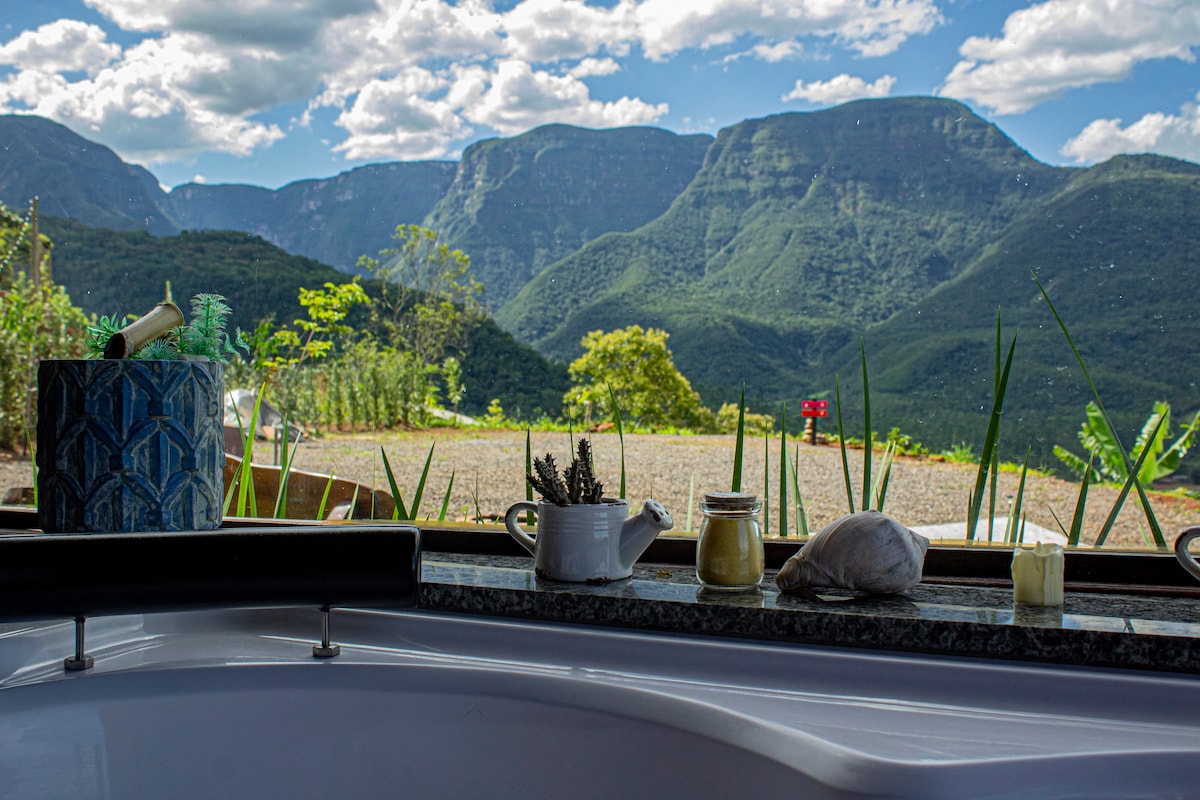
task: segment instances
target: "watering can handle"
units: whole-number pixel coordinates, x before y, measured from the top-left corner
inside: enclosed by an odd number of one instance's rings
[[[517,522],[517,516],[522,511],[528,511],[530,516],[537,511],[537,504],[530,501],[521,501],[514,504],[507,510],[504,521],[506,529],[514,539],[526,549],[531,555],[535,555],[536,540],[523,530]]]
[[[1176,557],[1181,565],[1194,577],[1200,580],[1200,564],[1197,560],[1188,550],[1188,545],[1193,539],[1200,538],[1200,526],[1193,526],[1184,530],[1176,540],[1174,547]]]

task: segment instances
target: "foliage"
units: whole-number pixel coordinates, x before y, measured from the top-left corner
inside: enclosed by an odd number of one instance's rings
[[[222,295],[210,293],[199,293],[192,297],[190,305],[191,317],[187,324],[170,330],[143,345],[126,357],[138,360],[179,360],[181,356],[195,356],[225,363],[237,352],[235,345],[249,354],[250,346],[239,330],[232,342],[226,330],[227,321],[232,311]],[[85,343],[91,358],[102,358],[110,338],[131,323],[127,316],[118,317],[114,314],[98,317],[86,326]]]
[[[1053,453],[1085,482],[1124,482],[1129,473],[1119,440],[1097,405],[1093,400],[1086,407],[1086,418],[1078,434],[1079,440],[1090,457],[1088,462],[1060,446],[1055,446]],[[1143,485],[1148,485],[1175,472],[1191,446],[1200,423],[1200,411],[1196,414],[1173,443],[1166,447],[1166,441],[1170,434],[1170,405],[1164,401],[1157,401],[1128,454],[1136,460],[1147,446],[1151,449],[1137,477]]]
[[[619,404],[623,415],[634,428],[658,429],[668,426],[699,426],[712,416],[701,404],[699,396],[675,366],[666,343],[669,334],[662,330],[632,325],[624,329],[607,332],[596,330],[583,337],[584,354],[569,365],[569,373],[574,383],[563,399],[573,415],[580,415],[586,420],[613,416],[612,402]]]
[[[602,503],[603,485],[596,480],[593,470],[590,442],[582,437],[577,444],[576,453],[570,465],[559,473],[552,454],[548,453],[543,457],[533,459],[533,473],[527,474],[526,480],[545,500],[559,506],[586,504],[598,504]]]
[[[397,226],[392,237],[399,245],[381,250],[376,258],[363,255],[357,264],[380,281],[380,297],[373,308],[375,318],[381,326],[386,343],[398,349],[405,348],[413,352],[418,362],[423,365],[435,363],[451,351],[462,347],[472,322],[483,313],[478,297],[484,288],[471,274],[469,257],[460,250],[452,250],[439,239],[435,231],[411,224]]]
[[[45,274],[38,287],[22,272],[18,272],[10,285],[0,291],[0,447],[14,447],[31,441],[34,421],[37,360],[44,358],[78,358],[84,355],[84,344],[80,335],[88,322],[83,312],[72,304],[71,299],[61,286],[50,282]]]
[[[770,415],[745,411],[742,417],[746,435],[760,436],[773,433],[776,425],[776,420]],[[723,433],[734,433],[737,428],[739,416],[742,412],[738,404],[732,403],[723,403],[717,412],[716,417],[716,432]]]

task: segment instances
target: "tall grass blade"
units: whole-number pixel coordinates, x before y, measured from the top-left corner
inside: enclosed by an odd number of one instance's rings
[[[982,450],[975,484],[970,496],[967,524],[967,541],[974,541],[989,469],[995,457],[1001,414],[1018,333],[1014,333],[1004,362],[999,381],[995,386],[992,408]]]
[[[895,442],[889,442],[882,457],[880,473],[872,489],[872,495],[875,499],[875,509],[882,513],[884,509],[895,452]]]
[[[236,509],[236,516],[246,516],[247,505],[254,509],[253,515],[257,515],[257,506],[252,468],[255,433],[257,429],[257,422],[267,385],[264,380],[258,393],[247,428],[243,430],[240,424],[240,417],[235,403],[235,413],[239,421],[239,431],[243,437],[243,458],[238,478],[238,499]]]
[[[436,442],[434,442],[429,449],[426,460],[413,496],[412,504],[409,510],[410,514],[406,519],[416,520],[420,503],[422,498],[428,475]]]
[[[763,536],[770,536],[770,491],[769,468],[769,460],[770,438],[769,433],[764,433],[764,471],[763,475],[764,479],[763,504]]]
[[[797,441],[795,448],[795,458],[791,470],[793,492],[797,526],[797,535],[803,537],[809,536],[809,531],[806,513],[801,494],[798,477],[800,445]]]
[[[788,519],[787,469],[788,465],[787,448],[787,430],[786,401],[782,404],[781,425],[780,465],[779,486],[779,531],[778,535],[782,538],[787,538],[789,534]]]
[[[445,522],[447,514],[455,477],[455,470],[452,471],[447,488],[444,495],[437,521],[441,522]]]
[[[838,377],[835,373],[835,400],[837,416],[838,433],[846,494],[850,514],[855,513],[855,505],[853,491],[846,447],[840,396],[840,385]]]
[[[412,517],[404,503],[401,491],[397,483],[385,449],[381,446],[380,450],[385,471],[395,506],[393,513],[393,519],[411,520]]]
[[[693,525],[693,512],[695,501],[695,472],[692,470],[689,483],[689,489],[686,522],[684,530],[690,532],[694,530]]]
[[[1036,275],[1031,273],[1033,278],[1069,345],[1091,390],[1097,406],[1112,433],[1126,467],[1132,478],[1132,484],[1137,490],[1145,516],[1156,546],[1160,549],[1166,549],[1166,542],[1159,523],[1143,487],[1137,473],[1149,447],[1144,447],[1142,455],[1138,459],[1139,467],[1131,468],[1131,461],[1128,452],[1120,441],[1117,431],[1101,399],[1097,388],[1065,324]],[[1124,489],[1109,516],[1109,520],[1114,520],[1128,492]],[[1107,536],[1108,532],[1106,528],[1102,535]],[[1095,546],[1100,546],[1101,538]]]
[[[1026,482],[1030,449],[1027,449],[1021,472],[1013,508],[1009,516],[1009,524],[1012,534],[1011,542],[1006,534],[1006,543],[1023,540],[1023,521],[1024,517],[1023,508],[1023,498]],[[1021,520],[1021,535],[1017,536],[1017,520]]]
[[[287,445],[287,439],[285,434],[282,453],[282,461],[280,465],[280,478],[273,518],[281,519],[286,517],[287,501],[287,492],[292,466],[300,440],[298,436],[289,451]],[[288,429],[286,415],[282,424],[282,428],[286,433]]]
[[[1069,547],[1078,547],[1082,532],[1087,497],[1094,457],[1089,460],[1087,468],[1080,486],[1080,490],[1078,495],[1072,520],[1070,530],[1066,532]]]
[[[325,519],[326,509],[328,501],[335,477],[331,474],[328,479],[320,502],[315,519],[320,520]]]
[[[1095,547],[1099,548],[1103,546],[1129,493],[1131,487],[1138,484],[1137,477],[1140,469],[1152,450],[1147,447],[1142,450],[1134,467],[1129,470],[1128,476],[1096,540]],[[1165,547],[1165,542],[1160,543],[1162,531],[1152,527],[1151,532],[1154,536],[1155,545],[1161,549]],[[1159,430],[1165,421],[1165,417],[1160,417],[1152,435],[1156,436]]]
[[[863,389],[864,423],[864,441],[862,510],[867,511],[870,506],[872,475],[872,441],[871,416],[867,362],[865,354],[865,342],[860,338],[861,365],[862,369]]]
[[[618,434],[620,446],[620,490],[619,499],[626,499],[626,472],[625,449],[624,444],[622,418],[615,394],[610,383],[606,384],[610,398],[614,419]]]
[[[745,384],[743,383],[741,389],[741,394],[739,404],[739,410],[736,434],[735,449],[731,487],[731,492],[740,492],[742,485],[742,475],[744,444],[745,414]]]
[[[527,425],[525,444],[525,476],[532,475],[533,471],[531,447],[531,428]],[[533,491],[532,484],[527,480],[523,480],[527,501],[533,502]],[[528,522],[531,526],[536,524],[536,512],[528,511],[526,515]],[[481,519],[479,512],[477,498],[476,503],[477,519]],[[476,498],[478,492],[478,474],[476,474]]]

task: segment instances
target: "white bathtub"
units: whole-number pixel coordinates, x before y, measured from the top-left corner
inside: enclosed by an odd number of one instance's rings
[[[332,633],[343,654],[328,661],[311,657],[320,626],[315,610],[196,612],[89,621],[87,646],[97,665],[86,673],[64,673],[61,661],[75,645],[70,624],[0,627],[0,798],[292,798],[409,797],[728,798],[756,796],[799,798],[1200,798],[1200,680],[1191,677],[1047,667],[754,643],[411,612],[334,611]]]

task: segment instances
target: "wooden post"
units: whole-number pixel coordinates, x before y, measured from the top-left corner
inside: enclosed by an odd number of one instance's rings
[[[816,445],[816,420],[812,416],[805,419],[805,425],[804,434],[808,439],[810,445]]]

